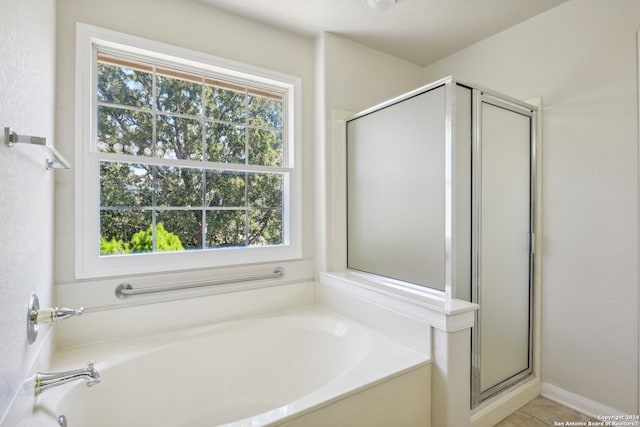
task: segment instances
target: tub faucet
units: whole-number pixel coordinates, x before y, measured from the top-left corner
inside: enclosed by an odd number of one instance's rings
[[[56,373],[44,373],[40,372],[36,374],[35,381],[35,396],[41,394],[44,390],[58,386],[77,379],[85,379],[87,386],[93,386],[101,381],[101,377],[94,365],[94,361],[89,361],[87,368]]]

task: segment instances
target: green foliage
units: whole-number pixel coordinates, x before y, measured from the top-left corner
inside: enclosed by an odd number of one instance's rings
[[[185,250],[178,236],[166,230],[161,222],[156,227],[156,251],[178,251]],[[151,226],[146,230],[140,231],[134,234],[131,241],[130,246],[132,252],[151,252],[153,249],[153,230]]]
[[[117,240],[114,238],[108,240],[101,236],[100,239],[100,252],[102,255],[115,254],[127,254],[131,252],[131,250],[128,243],[125,243],[121,240]]]
[[[132,236],[131,241],[126,243],[121,240],[117,240],[113,238],[109,240],[102,236],[100,238],[100,247],[102,255],[125,254],[134,253],[149,252],[153,251],[153,229],[151,225],[148,229],[137,232]],[[156,225],[156,251],[182,251],[184,248],[179,237],[165,229],[162,223]]]
[[[151,67],[114,65],[107,60],[98,62],[97,100],[98,151],[123,154],[131,158],[130,162],[100,161],[100,230],[102,255],[152,251],[152,221],[157,221],[156,251],[215,248],[220,247],[282,244],[284,179],[282,174],[201,169],[201,161],[221,164],[240,164],[279,167],[284,166],[283,131],[283,100],[267,92],[247,90],[236,84],[218,86],[209,79],[205,85],[196,79],[181,79],[174,73],[158,68],[158,74],[150,72]],[[186,168],[156,165],[138,161],[139,157],[147,158],[181,159],[194,162],[194,167]]]

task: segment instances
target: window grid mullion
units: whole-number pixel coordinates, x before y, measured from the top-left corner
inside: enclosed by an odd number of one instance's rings
[[[233,121],[211,118],[206,117],[206,115],[197,115],[185,114],[177,112],[169,112],[158,110],[155,104],[151,109],[121,104],[114,104],[101,101],[97,101],[97,106],[131,111],[145,113],[155,113],[159,115],[171,116],[172,117],[203,121],[203,123],[213,123],[233,126],[237,126],[242,123]],[[257,130],[269,131],[271,132],[284,134],[284,132],[279,128],[268,126],[261,126],[253,124],[250,127]],[[244,126],[250,126],[245,123]],[[155,85],[155,79],[154,81],[154,87]]]
[[[154,164],[151,168],[152,172],[153,192],[152,190],[152,252],[157,252],[157,193],[158,189],[157,172],[158,167]],[[156,66],[152,64],[152,111],[153,115],[152,128],[152,143],[153,145],[152,152],[155,158],[157,155],[156,151],[157,147],[157,116],[158,112],[157,107],[157,74]]]
[[[249,141],[249,97],[248,88],[245,86],[244,107],[244,125],[245,148],[245,165],[249,165],[249,148],[250,150]],[[245,209],[244,213],[245,227],[245,246],[249,247],[249,173],[245,172],[244,188],[245,194]]]
[[[206,180],[207,171],[202,167],[201,172],[202,187],[201,194],[201,204],[202,208],[201,219],[201,249],[206,249],[207,247],[206,239],[207,233],[207,208],[206,204],[207,184],[207,178]],[[206,101],[206,92],[205,79],[203,75],[202,79],[201,94],[202,103],[200,116],[201,124],[201,130],[202,146],[201,144],[202,156],[201,163],[204,163],[205,159],[207,159],[207,127],[205,109]]]

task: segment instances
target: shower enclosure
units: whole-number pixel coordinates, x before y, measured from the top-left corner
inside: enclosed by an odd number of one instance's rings
[[[535,159],[535,106],[460,81],[451,77],[423,87],[358,114],[347,122],[347,269],[371,274],[411,287],[422,287],[441,292],[446,300],[461,299],[479,304],[475,326],[472,331],[471,406],[475,407],[485,400],[531,374],[533,370],[533,324]]]

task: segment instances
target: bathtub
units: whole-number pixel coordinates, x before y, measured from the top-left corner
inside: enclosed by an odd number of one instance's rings
[[[166,427],[325,426],[387,426],[391,425],[428,426],[430,417],[430,363],[426,355],[399,344],[356,323],[318,306],[310,306],[283,313],[228,322],[131,340],[89,345],[65,350],[56,355],[53,370],[77,369],[85,365],[87,360],[94,359],[103,381],[89,389],[83,382],[63,385],[47,391],[37,398],[35,409],[37,421],[30,425],[56,426],[59,414],[67,417],[67,427],[123,427],[162,426]]]

